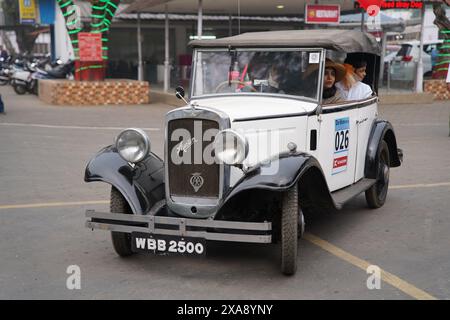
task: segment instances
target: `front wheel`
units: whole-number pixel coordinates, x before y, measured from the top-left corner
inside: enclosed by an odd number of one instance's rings
[[[132,255],[133,253],[131,249],[131,234],[127,233],[112,231],[111,234],[113,246],[117,254],[122,257],[126,257]],[[112,187],[111,189],[110,208],[111,212],[113,213],[132,214],[131,209],[127,202],[123,196],[116,188]]]
[[[378,174],[376,183],[370,188],[365,192],[366,200],[369,207],[374,209],[383,206],[386,200],[388,190],[390,169],[389,170],[390,158],[389,149],[387,143],[383,140],[379,145],[380,150],[378,166]]]
[[[297,185],[284,194],[282,205],[281,220],[281,270],[284,275],[294,275],[297,269],[298,247],[298,227],[299,211],[298,194]]]

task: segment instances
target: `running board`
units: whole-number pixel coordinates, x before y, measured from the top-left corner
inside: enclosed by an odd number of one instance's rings
[[[376,183],[376,179],[370,179],[364,178],[353,184],[340,190],[330,193],[337,209],[341,209],[345,203],[368,189]]]

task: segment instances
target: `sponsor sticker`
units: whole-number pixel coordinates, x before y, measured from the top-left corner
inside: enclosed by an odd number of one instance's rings
[[[349,124],[349,116],[344,118],[340,118],[335,120],[335,144],[333,160],[332,171],[332,175],[337,174],[343,172],[347,170],[349,141],[350,136],[349,129],[350,129]]]
[[[316,64],[320,62],[320,53],[318,52],[311,52],[309,56],[309,63],[312,64]]]

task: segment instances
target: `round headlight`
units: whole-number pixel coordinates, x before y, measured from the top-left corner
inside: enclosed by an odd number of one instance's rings
[[[248,142],[246,138],[232,129],[227,129],[219,132],[216,136],[214,142],[214,146],[215,156],[217,160],[226,164],[231,165],[239,164],[244,161],[248,154]]]
[[[148,137],[146,133],[140,129],[130,128],[123,131],[117,136],[116,141],[116,147],[121,157],[128,162],[136,163],[144,159],[150,150],[150,142]]]

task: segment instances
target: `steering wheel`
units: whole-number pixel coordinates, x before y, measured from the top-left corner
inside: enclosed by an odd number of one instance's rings
[[[225,81],[219,84],[215,89],[215,93],[219,93],[226,85],[233,84],[238,84],[251,89],[251,91],[256,92],[258,91],[252,86],[242,81],[236,80],[232,80],[230,81]]]

